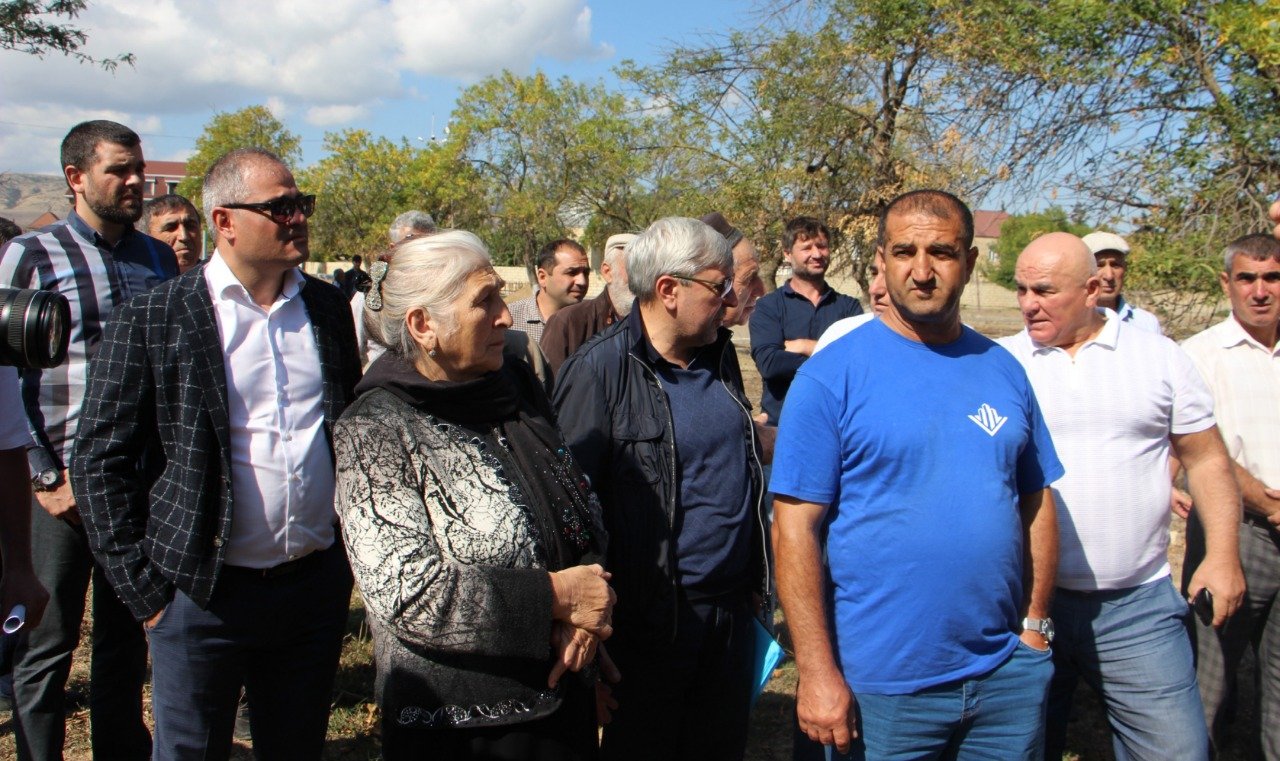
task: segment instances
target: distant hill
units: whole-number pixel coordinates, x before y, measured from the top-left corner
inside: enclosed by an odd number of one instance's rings
[[[64,178],[60,176],[16,173],[2,173],[0,177],[0,216],[9,218],[25,229],[33,221],[46,212],[52,212],[63,219],[71,207],[65,195],[67,190]]]

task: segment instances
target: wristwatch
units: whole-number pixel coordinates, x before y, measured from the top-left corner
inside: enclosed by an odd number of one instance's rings
[[[48,492],[53,491],[62,483],[61,471],[56,468],[47,468],[42,470],[31,478],[33,492]]]
[[[1047,642],[1052,643],[1055,631],[1052,619],[1048,618],[1028,618],[1022,619],[1022,626],[1024,631],[1029,631],[1037,633],[1044,637]]]

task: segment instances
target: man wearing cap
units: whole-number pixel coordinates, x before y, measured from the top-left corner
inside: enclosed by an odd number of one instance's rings
[[[1150,312],[1133,306],[1124,299],[1122,293],[1127,267],[1127,258],[1130,248],[1126,240],[1117,234],[1096,230],[1082,239],[1095,258],[1099,283],[1097,306],[1115,311],[1122,322],[1130,323],[1146,331],[1163,334],[1158,318]]]
[[[763,381],[762,409],[766,413],[769,425],[777,425],[785,396],[798,369],[813,353],[819,336],[836,321],[863,313],[862,307],[856,299],[837,292],[826,283],[825,275],[830,263],[830,232],[825,224],[811,217],[798,217],[787,223],[782,241],[785,259],[792,267],[792,277],[776,291],[761,298],[750,326],[751,352]]]
[[[1169,457],[1176,454],[1189,472],[1192,493],[1206,529],[1207,553],[1190,578],[1189,594],[1211,591],[1214,623],[1220,625],[1240,605],[1245,589],[1238,553],[1239,494],[1213,413],[1213,399],[1189,358],[1172,341],[1123,321],[1114,311],[1096,309],[1101,284],[1091,249],[1080,239],[1062,231],[1037,237],[1019,256],[1015,271],[1018,299],[1027,329],[999,341],[1025,367],[1067,474],[1053,484],[1060,536],[1057,588],[1052,604],[1054,675],[1050,686],[1045,758],[1061,758],[1075,685],[1081,677],[1105,698],[1117,758],[1207,759],[1208,741],[1186,624],[1188,605],[1171,582],[1167,553],[1169,538]]]
[[[547,362],[556,374],[567,358],[592,337],[630,312],[635,297],[629,289],[625,261],[625,248],[636,236],[627,232],[608,237],[599,273],[607,286],[596,298],[569,305],[558,311],[547,320],[540,343]]]
[[[764,283],[760,276],[759,253],[754,243],[745,237],[742,232],[732,226],[720,212],[712,212],[699,219],[720,233],[727,241],[732,251],[734,263],[734,289],[737,299],[737,304],[726,309],[722,325],[730,328],[747,324],[759,300],[765,293]]]
[[[1262,731],[1254,729],[1243,736],[1260,739],[1265,759],[1280,760],[1280,611],[1275,609],[1280,592],[1280,327],[1280,241],[1268,234],[1257,233],[1239,238],[1226,247],[1221,285],[1232,306],[1232,313],[1220,323],[1187,339],[1183,346],[1213,393],[1216,416],[1242,492],[1244,511],[1239,531],[1240,554],[1247,584],[1243,610],[1218,631],[1197,622],[1197,674],[1211,736],[1219,752],[1228,705],[1234,702],[1237,668],[1247,646],[1253,645],[1259,678],[1254,700]],[[1187,566],[1191,568],[1204,551],[1198,505],[1187,524]]]

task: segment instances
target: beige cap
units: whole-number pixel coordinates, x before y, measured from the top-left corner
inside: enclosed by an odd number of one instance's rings
[[[1096,231],[1082,237],[1082,240],[1094,255],[1104,251],[1114,251],[1127,255],[1130,250],[1129,244],[1120,236],[1110,232]]]
[[[607,240],[604,249],[605,254],[615,248],[621,248],[625,249],[638,235],[631,233],[622,233],[610,236]]]

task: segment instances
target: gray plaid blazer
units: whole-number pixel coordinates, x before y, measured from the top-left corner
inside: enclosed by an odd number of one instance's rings
[[[140,621],[165,608],[178,588],[203,607],[208,604],[223,562],[225,544],[230,534],[233,501],[225,367],[215,315],[201,265],[116,309],[106,327],[101,345],[89,366],[86,393],[71,463],[72,486],[93,553],[121,600]],[[353,398],[360,371],[350,305],[336,288],[308,275],[300,294],[315,334],[322,370],[326,432],[332,452],[332,426]]]

